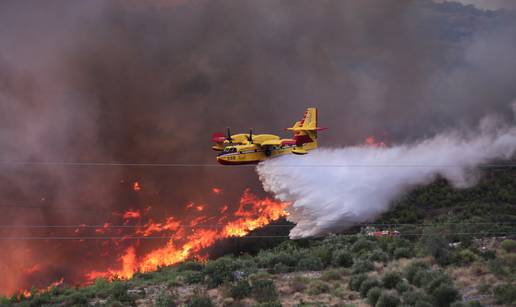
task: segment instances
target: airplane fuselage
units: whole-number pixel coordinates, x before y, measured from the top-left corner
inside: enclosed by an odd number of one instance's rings
[[[261,148],[253,145],[239,145],[226,147],[226,149],[217,156],[217,161],[222,164],[227,165],[250,164],[256,164],[266,159],[292,153],[299,154],[303,154],[310,150],[317,148],[317,142],[310,142],[298,146],[294,143],[276,146],[272,146],[266,149]]]

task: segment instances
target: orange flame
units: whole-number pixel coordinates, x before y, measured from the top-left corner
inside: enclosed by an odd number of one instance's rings
[[[129,210],[125,212],[124,211],[123,218],[126,219],[137,219],[141,217],[140,211],[138,210]]]
[[[91,281],[100,277],[111,279],[115,277],[129,279],[137,272],[145,272],[155,270],[161,266],[172,265],[200,255],[199,254],[203,249],[212,245],[218,240],[230,237],[241,237],[246,235],[251,231],[264,226],[278,219],[287,215],[286,208],[288,203],[275,201],[268,198],[260,199],[246,189],[240,199],[238,209],[231,215],[225,215],[217,218],[205,216],[199,216],[193,219],[189,224],[181,223],[172,217],[168,217],[163,223],[149,222],[136,231],[137,235],[148,237],[152,235],[162,237],[167,240],[165,245],[149,252],[142,256],[138,257],[134,246],[128,247],[119,259],[119,268],[102,271],[93,271],[86,274],[87,279]],[[204,210],[204,206],[196,206],[192,203],[186,207],[195,207],[197,212]],[[228,210],[226,205],[220,212],[224,214]],[[207,224],[208,220],[212,224]]]
[[[133,184],[133,190],[137,192],[141,191],[141,187],[139,182],[137,181],[136,180]]]
[[[370,136],[365,139],[365,144],[366,146],[375,147],[379,147],[383,148],[388,146],[382,141],[378,141],[374,136]]]

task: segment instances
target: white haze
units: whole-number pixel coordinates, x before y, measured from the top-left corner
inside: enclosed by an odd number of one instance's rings
[[[371,221],[390,209],[392,202],[414,187],[431,183],[439,175],[445,177],[457,188],[469,187],[475,184],[478,178],[478,167],[494,160],[511,158],[516,151],[516,127],[501,127],[494,118],[485,118],[474,134],[466,135],[455,132],[441,134],[416,143],[391,146],[386,148],[359,146],[331,149],[321,148],[303,156],[290,155],[268,160],[258,166],[257,171],[265,190],[272,193],[280,200],[292,202],[287,210],[290,214],[287,219],[297,224],[290,232],[290,238],[298,238],[323,235],[330,232],[338,232],[357,224]]]

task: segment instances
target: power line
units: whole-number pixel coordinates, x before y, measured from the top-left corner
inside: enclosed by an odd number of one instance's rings
[[[17,237],[0,237],[0,240],[39,240],[152,240],[156,239],[165,240],[176,239],[172,236],[104,236],[103,237],[89,236],[78,237],[72,236],[19,236]],[[442,235],[502,235],[516,235],[516,232],[449,232]],[[217,240],[236,238],[242,239],[257,238],[289,238],[289,235],[250,235],[246,236],[230,236],[223,238],[217,238]],[[400,236],[423,236],[426,234],[418,233],[408,233],[404,234],[400,234]]]
[[[150,163],[128,162],[85,162],[63,161],[0,161],[0,165],[36,166],[66,166],[89,167],[118,167],[122,166],[133,167],[168,167],[172,168],[187,167],[220,167],[229,168],[227,166],[216,163],[204,163],[200,162],[188,163]],[[313,164],[291,165],[286,164],[280,165],[274,164],[276,165],[267,165],[267,167],[280,168],[306,168],[322,167],[335,168],[339,167],[360,168],[419,168],[457,168],[470,167],[469,165],[449,164]],[[512,168],[516,167],[516,163],[497,163],[495,164],[486,164],[475,166],[477,168]],[[231,167],[256,167],[256,164],[238,164]]]
[[[146,228],[151,225],[146,224],[140,225],[88,225],[84,224],[70,225],[11,225],[6,224],[0,225],[0,229],[21,229],[28,228],[26,229],[53,228],[66,228],[64,229],[89,228],[96,229],[100,228],[104,229],[115,228]],[[448,222],[446,223],[363,223],[353,224],[353,226],[420,226],[424,227],[454,225],[516,225],[516,222]],[[226,227],[227,223],[213,223],[211,224],[200,224],[196,225],[184,224],[178,224],[177,227],[196,228]],[[295,227],[295,224],[269,224],[262,227]],[[329,220],[326,222],[334,222]],[[164,223],[156,223],[160,225]]]

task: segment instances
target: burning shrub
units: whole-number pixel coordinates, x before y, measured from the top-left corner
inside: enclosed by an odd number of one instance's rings
[[[372,277],[368,277],[362,282],[359,288],[360,295],[364,298],[368,297],[367,296],[368,291],[372,288],[377,287],[381,287],[381,285],[380,281],[376,278]]]
[[[337,266],[346,267],[351,267],[353,264],[353,258],[352,254],[345,250],[335,250],[333,254],[333,265]]]
[[[263,302],[276,301],[278,297],[278,293],[275,285],[273,281],[269,279],[257,279],[252,285],[251,291],[253,298],[259,302]]]
[[[297,269],[303,271],[317,271],[322,270],[324,266],[323,263],[320,258],[316,257],[308,257],[300,260],[297,266]]]
[[[385,288],[390,289],[394,289],[402,280],[401,274],[398,272],[386,272],[382,278],[382,283]]]

